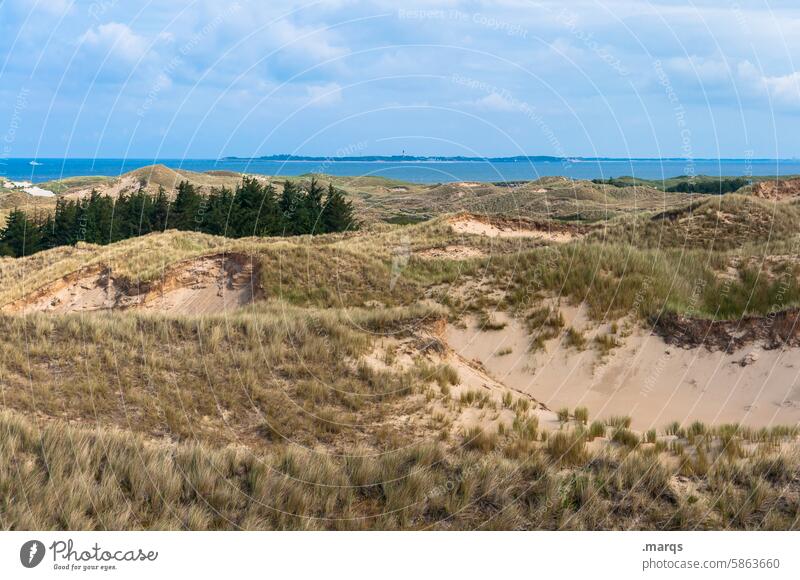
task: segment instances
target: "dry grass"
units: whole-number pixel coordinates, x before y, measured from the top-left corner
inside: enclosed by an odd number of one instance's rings
[[[231,240],[187,232],[168,232],[101,247],[58,248],[19,260],[0,259],[0,304],[6,304],[82,268],[108,268],[131,284],[155,282],[180,261],[226,252],[246,254],[258,262],[260,301],[232,314],[200,317],[136,314],[0,316],[0,368],[4,409],[0,418],[0,528],[15,529],[797,529],[800,492],[796,429],[672,424],[664,430],[671,442],[631,431],[629,416],[588,423],[589,411],[582,407],[560,411],[561,431],[543,430],[528,398],[459,387],[459,373],[442,358],[406,355],[394,346],[381,350],[380,365],[367,360],[384,337],[405,338],[462,309],[483,316],[482,323],[499,328],[502,322],[486,313],[501,308],[525,320],[534,350],[559,337],[580,350],[590,342],[544,300],[555,295],[587,304],[590,317],[606,321],[629,315],[634,322],[664,311],[733,317],[749,312],[766,314],[779,293],[785,307],[800,303],[795,265],[779,260],[765,273],[752,263],[765,248],[793,257],[796,208],[781,207],[767,248],[768,205],[734,196],[697,201],[688,214],[684,195],[667,200],[676,216],[614,218],[605,229],[573,243],[539,247],[507,239],[455,239],[445,217],[409,226],[373,225],[358,233],[308,238]],[[461,206],[501,213],[512,199],[525,199],[521,210],[539,218],[574,214],[601,220],[642,207],[655,212],[665,196],[648,188],[616,188],[548,178],[516,192],[493,186],[471,189]],[[433,214],[452,207],[458,186],[410,186],[378,180],[353,181],[374,216]],[[479,249],[486,260],[420,260],[414,253],[455,243]],[[591,341],[602,354],[614,349],[623,338],[614,330]],[[482,423],[464,429],[453,415],[464,411]],[[745,241],[735,275],[725,277],[736,249]],[[703,244],[703,232],[716,231],[713,244]]]
[[[798,529],[798,457],[776,453],[749,460],[709,459],[707,471],[688,476],[697,479],[694,495],[678,494],[677,471],[651,452],[633,450],[620,456],[611,451],[588,453],[581,433],[556,432],[540,451],[535,443],[528,443],[524,455],[512,452],[521,442],[473,429],[455,449],[424,442],[393,452],[378,454],[359,446],[338,457],[286,447],[269,454],[237,447],[218,448],[197,442],[177,443],[156,442],[118,429],[73,427],[59,422],[35,423],[12,413],[0,413],[0,477],[4,492],[0,497],[0,528],[12,529],[479,529]]]
[[[104,425],[118,425],[153,436],[221,442],[293,441],[305,445],[327,440],[338,445],[353,443],[373,426],[394,412],[409,412],[415,403],[407,396],[431,381],[454,384],[458,380],[454,370],[447,367],[415,367],[404,372],[373,372],[355,362],[370,349],[376,336],[406,332],[441,316],[441,311],[430,307],[372,310],[325,310],[301,309],[280,303],[254,305],[233,315],[186,318],[146,315],[0,316],[0,370],[4,377],[3,397],[6,408]],[[318,438],[318,428],[332,422],[318,419],[320,408],[343,419],[334,441],[328,426]],[[346,414],[358,412],[358,427],[351,427]]]

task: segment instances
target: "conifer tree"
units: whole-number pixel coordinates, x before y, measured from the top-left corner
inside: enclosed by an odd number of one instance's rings
[[[151,231],[163,231],[167,229],[167,222],[170,206],[169,200],[163,186],[159,186],[158,191],[153,201],[150,219],[151,225]]]
[[[330,185],[326,196],[317,179],[313,179],[306,190],[287,180],[279,197],[271,184],[266,184],[257,179],[245,177],[233,193],[228,187],[213,191],[207,196],[200,195],[191,183],[184,181],[178,185],[175,201],[171,204],[165,190],[161,187],[153,197],[142,188],[131,194],[122,193],[115,199],[93,190],[89,197],[76,201],[58,198],[53,213],[30,215],[18,208],[11,212],[0,234],[0,255],[22,256],[44,249],[64,245],[73,245],[80,241],[101,245],[170,228],[195,231],[232,237],[309,234],[342,231],[356,227],[352,205],[339,190]]]
[[[354,214],[351,202],[346,199],[342,191],[329,184],[329,186],[321,220],[324,232],[338,232],[357,229],[357,225],[354,218]]]
[[[200,229],[201,223],[201,197],[196,191],[194,185],[187,181],[183,181],[178,185],[177,192],[172,211],[168,221],[168,227],[183,230],[189,230],[194,231]]]
[[[8,216],[5,226],[0,234],[0,243],[10,255],[18,257],[30,255],[42,249],[41,245],[42,237],[41,232],[35,223],[29,219],[24,211],[15,208]]]
[[[279,202],[279,208],[281,219],[281,233],[284,235],[292,235],[299,233],[297,226],[302,198],[299,188],[292,182],[287,180],[284,184],[282,193]]]

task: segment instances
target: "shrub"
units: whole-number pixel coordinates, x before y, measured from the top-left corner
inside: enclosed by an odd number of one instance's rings
[[[605,437],[606,430],[606,426],[603,422],[599,421],[593,421],[589,427],[588,434],[589,440],[592,440],[597,437]]]
[[[535,416],[530,417],[526,415],[517,414],[513,422],[512,428],[514,432],[518,434],[521,439],[529,441],[533,441],[536,440],[538,429],[538,418]]]
[[[548,436],[545,449],[550,458],[557,463],[563,466],[575,466],[584,464],[587,459],[587,454],[584,434],[572,431],[558,431]]]
[[[575,348],[579,350],[584,350],[586,346],[587,341],[581,332],[570,326],[567,330],[565,334],[565,341],[567,346]]]
[[[595,337],[594,342],[596,347],[602,356],[606,356],[614,349],[620,346],[620,343],[617,338],[612,335],[607,334],[605,335]]]
[[[588,424],[589,413],[587,408],[582,406],[583,407],[576,407],[574,411],[574,416],[575,420],[584,425]]]
[[[507,325],[506,323],[501,321],[497,321],[491,314],[485,311],[482,311],[479,316],[478,321],[478,325],[480,330],[489,331],[498,331],[504,329]]]
[[[616,427],[613,432],[612,437],[612,441],[619,444],[632,449],[637,447],[640,441],[639,437],[634,433],[628,429],[621,427]]]
[[[629,428],[632,422],[631,417],[627,416],[610,416],[605,421],[606,425],[613,428]]]
[[[463,444],[466,448],[486,452],[493,450],[497,443],[497,433],[488,433],[482,428],[478,426],[475,426],[468,429],[464,435],[463,440]]]
[[[675,421],[669,424],[668,424],[664,431],[666,435],[671,436],[675,436],[679,438],[685,438],[685,433],[683,429],[682,429],[679,422]]]

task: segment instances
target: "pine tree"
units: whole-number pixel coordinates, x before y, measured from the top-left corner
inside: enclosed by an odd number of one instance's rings
[[[159,186],[158,191],[153,201],[150,218],[150,225],[151,231],[163,231],[167,229],[167,223],[170,206],[169,200],[163,186]]]
[[[282,193],[279,202],[279,208],[281,220],[281,233],[284,235],[293,235],[299,233],[297,225],[299,216],[302,199],[300,190],[294,183],[287,180],[284,184]]]
[[[15,208],[8,216],[5,227],[0,233],[0,243],[5,247],[6,251],[10,251],[13,255],[18,257],[30,255],[42,249],[41,243],[42,238],[40,230],[34,222],[30,220],[24,211]]]
[[[52,229],[49,231],[41,230],[46,244],[50,247],[66,245],[74,245],[77,241],[77,230],[78,208],[76,202],[59,198],[57,201],[52,224]]]
[[[232,214],[234,213],[234,194],[226,186],[218,190],[213,190],[209,196],[208,201],[208,208],[203,231],[212,235],[233,236],[233,230],[230,223]]]
[[[306,190],[287,180],[279,197],[274,188],[254,178],[244,178],[234,192],[226,188],[212,191],[208,196],[200,195],[188,181],[178,184],[175,202],[171,204],[163,187],[152,197],[143,188],[130,195],[121,194],[115,199],[93,190],[89,197],[77,202],[58,198],[53,214],[37,214],[32,217],[17,208],[8,216],[4,229],[0,230],[0,255],[20,256],[29,255],[42,249],[64,245],[73,245],[80,241],[97,244],[105,244],[170,228],[198,231],[231,237],[305,234],[343,231],[357,227],[351,202],[346,199],[343,192],[330,185],[323,200],[324,190],[314,178]]]
[[[354,217],[352,202],[348,201],[341,190],[335,188],[333,184],[329,184],[328,190],[321,221],[323,232],[339,232],[349,230],[357,229],[357,224]]]
[[[168,227],[183,230],[197,231],[202,224],[201,213],[201,197],[196,191],[194,186],[187,181],[181,181],[178,186],[176,198],[172,207],[172,212],[168,220]]]
[[[258,225],[259,211],[261,207],[264,195],[261,185],[256,179],[252,178],[244,177],[241,183],[236,189],[233,200],[233,210],[231,213],[230,234],[236,237],[240,237],[256,235]]]
[[[124,237],[133,237],[147,234],[151,232],[151,228],[150,209],[153,203],[152,197],[148,195],[140,188],[136,193],[130,196],[127,200],[127,207],[124,208],[124,215],[120,215],[122,228]]]
[[[312,179],[303,199],[304,212],[299,218],[301,221],[298,225],[302,233],[307,234],[320,233],[324,232],[321,220],[323,209],[323,199],[324,189],[314,177]]]
[[[79,238],[83,237],[84,242],[98,244],[107,244],[111,242],[114,228],[114,201],[107,195],[101,196],[95,191],[93,191],[88,201],[83,205],[81,213],[78,219],[79,223]]]

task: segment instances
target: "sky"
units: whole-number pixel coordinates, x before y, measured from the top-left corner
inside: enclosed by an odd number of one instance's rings
[[[489,156],[524,155],[713,158],[790,158],[800,155],[800,76],[794,59],[800,59],[800,6],[794,1],[599,1],[541,2],[522,0],[461,1],[331,0],[319,2],[249,1],[0,0],[0,154],[4,157],[78,157],[209,158],[286,153],[323,156],[396,154]]]

